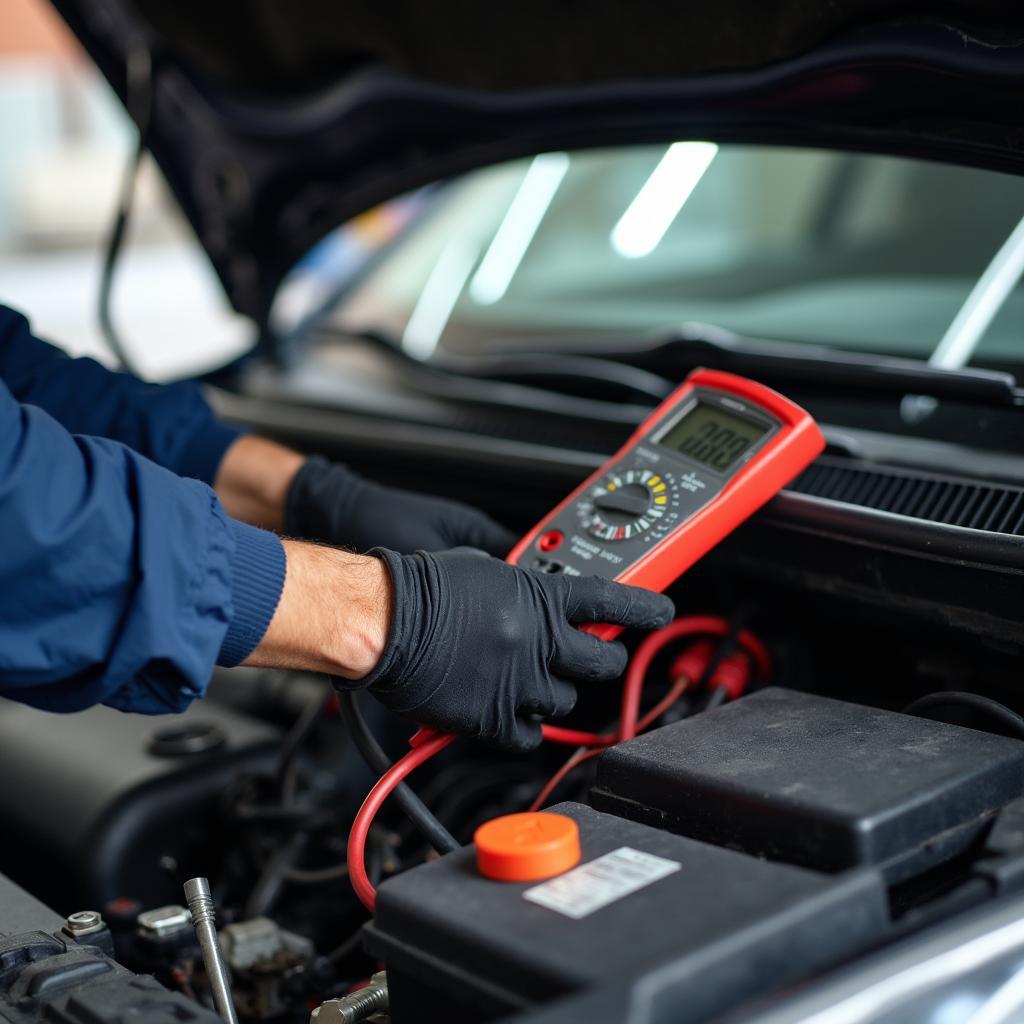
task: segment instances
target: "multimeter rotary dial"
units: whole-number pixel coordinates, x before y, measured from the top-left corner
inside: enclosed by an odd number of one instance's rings
[[[579,507],[583,528],[594,537],[611,542],[627,540],[649,531],[660,535],[674,518],[675,488],[670,475],[649,470],[630,469],[609,473],[591,489]]]

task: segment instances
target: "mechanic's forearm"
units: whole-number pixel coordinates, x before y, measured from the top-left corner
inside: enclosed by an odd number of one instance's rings
[[[392,591],[389,573],[380,559],[357,555],[338,549],[293,541],[284,541],[287,560],[286,578],[280,602],[264,638],[246,661],[245,665],[325,672],[351,679],[361,679],[375,667],[384,649],[390,624]]]
[[[239,438],[228,448],[217,472],[214,487],[225,509],[232,517],[253,525],[280,532],[284,525],[284,507],[286,494],[294,476],[305,460],[305,456],[277,443],[261,438],[247,435]]]

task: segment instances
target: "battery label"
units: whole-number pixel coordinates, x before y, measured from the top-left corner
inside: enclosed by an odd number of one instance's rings
[[[525,899],[574,919],[580,919],[679,870],[681,865],[677,862],[627,847],[622,847],[525,891],[523,895]]]

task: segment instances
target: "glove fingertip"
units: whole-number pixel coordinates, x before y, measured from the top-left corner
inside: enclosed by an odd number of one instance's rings
[[[626,615],[622,620],[623,625],[646,629],[661,628],[668,625],[675,618],[675,606],[673,601],[663,594],[642,588],[633,588],[633,599]]]
[[[553,704],[550,717],[558,718],[568,714],[575,708],[578,697],[578,691],[571,683],[558,680],[554,680]]]
[[[515,753],[529,753],[538,747],[542,740],[542,730],[540,722],[529,720],[517,719],[512,733],[499,743],[503,748]]]
[[[654,599],[653,603],[652,616],[654,622],[657,627],[663,627],[672,622],[676,614],[675,604],[670,598],[663,594],[652,594]]]
[[[624,644],[620,641],[601,641],[607,645],[608,652],[607,657],[608,673],[607,678],[612,679],[618,678],[626,669],[629,659],[629,654]]]

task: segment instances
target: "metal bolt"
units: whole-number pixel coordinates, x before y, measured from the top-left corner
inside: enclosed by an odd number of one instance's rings
[[[389,1003],[386,972],[381,971],[373,975],[370,982],[366,987],[341,998],[328,1000],[311,1012],[310,1024],[357,1024],[370,1016],[387,1010]]]
[[[136,919],[136,924],[140,934],[146,938],[153,940],[161,939],[180,932],[191,929],[191,915],[188,909],[179,905],[169,905],[140,913]]]
[[[103,923],[103,919],[96,910],[81,910],[76,914],[69,914],[67,919],[64,923],[64,932],[76,939],[81,935],[91,935],[95,932],[101,932],[107,926]]]

